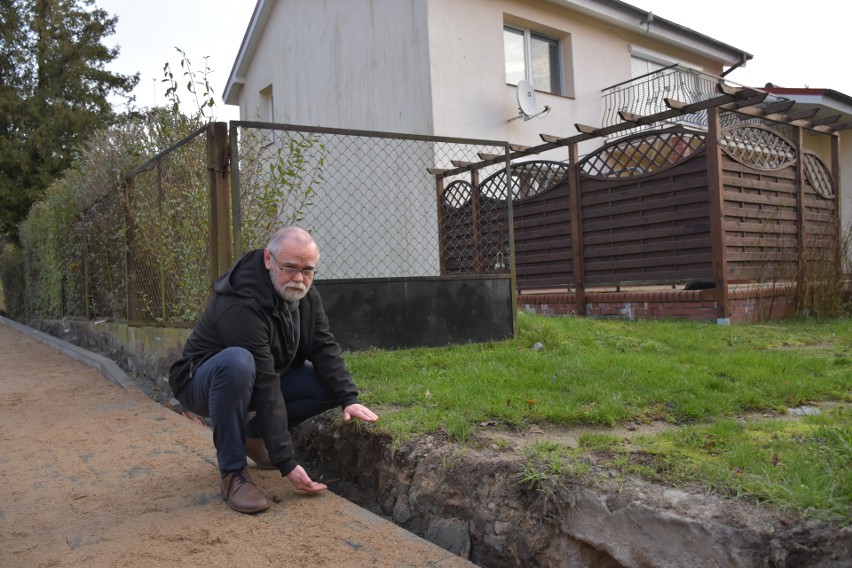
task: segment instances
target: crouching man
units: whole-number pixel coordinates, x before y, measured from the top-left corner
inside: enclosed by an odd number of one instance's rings
[[[319,258],[318,246],[308,232],[296,227],[287,227],[274,234],[266,248],[249,252],[212,284],[214,294],[187,341],[182,357],[172,365],[169,375],[170,387],[181,404],[192,412],[211,419],[221,481],[221,494],[231,508],[242,513],[257,513],[270,507],[267,499],[253,483],[247,471],[247,456],[261,469],[278,469],[296,489],[314,493],[326,489],[326,485],[313,481],[295,459],[289,430],[307,419],[340,405],[345,422],[354,418],[373,423],[379,418],[370,409],[358,403],[357,390],[339,347],[331,333],[318,291],[311,286]]]

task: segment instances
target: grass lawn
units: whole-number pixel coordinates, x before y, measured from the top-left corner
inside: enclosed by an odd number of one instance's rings
[[[798,320],[764,324],[726,326],[682,321],[622,321],[581,318],[550,318],[520,313],[518,340],[438,348],[349,353],[346,358],[363,393],[362,402],[386,409],[379,426],[398,442],[424,433],[443,432],[453,441],[468,442],[483,421],[523,429],[527,424],[621,426],[662,420],[680,427],[654,435],[629,440],[602,433],[583,437],[579,448],[567,448],[545,441],[532,448],[518,480],[537,481],[565,472],[562,467],[593,455],[627,475],[640,475],[678,485],[699,482],[708,490],[767,502],[798,513],[848,524],[852,509],[852,318],[827,321]],[[787,409],[822,403],[820,413],[790,421]]]

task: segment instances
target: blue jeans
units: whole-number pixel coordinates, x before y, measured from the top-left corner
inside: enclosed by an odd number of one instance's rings
[[[261,437],[263,433],[260,429],[258,420],[247,421],[256,374],[254,358],[248,350],[240,347],[231,347],[223,350],[195,369],[189,382],[177,398],[183,406],[195,414],[211,418],[213,429],[213,439],[217,452],[218,466],[222,475],[246,468],[245,436]],[[281,388],[287,410],[288,430],[306,420],[338,405],[337,401],[318,380],[310,362],[306,362],[301,366],[290,370],[281,376]]]

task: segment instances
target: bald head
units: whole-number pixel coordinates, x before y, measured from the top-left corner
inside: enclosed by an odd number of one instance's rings
[[[267,246],[272,252],[277,253],[289,245],[293,245],[299,247],[313,247],[317,252],[317,261],[319,256],[317,245],[311,234],[299,227],[293,226],[289,226],[281,229],[275,232],[271,238]]]

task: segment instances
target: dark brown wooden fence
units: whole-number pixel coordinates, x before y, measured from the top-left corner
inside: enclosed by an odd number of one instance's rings
[[[513,203],[513,213],[515,233],[516,268],[518,288],[529,289],[567,286],[574,283],[572,263],[571,215],[568,184],[561,183],[531,197],[519,200]]]
[[[713,265],[725,266],[728,282],[771,282],[795,278],[803,260],[828,258],[838,244],[836,195],[828,170],[816,156],[796,151],[795,145],[767,127],[737,124],[721,131],[719,146],[706,147],[704,135],[673,129],[643,133],[605,146],[572,167],[551,162],[528,162],[512,165],[513,212],[516,278],[518,290],[634,284],[674,284],[696,279],[719,280]],[[506,186],[502,171],[479,184],[454,182],[442,196],[442,259],[446,273],[502,270],[501,262],[509,262],[508,205],[505,193],[493,189]],[[577,176],[580,209],[571,210],[570,177]],[[712,225],[720,226],[724,251],[713,250]],[[713,214],[714,180],[719,178],[722,195],[717,205],[722,217]],[[719,152],[720,173],[715,176],[707,152]],[[578,281],[573,259],[582,261],[582,281]],[[560,174],[541,175],[544,165]],[[574,222],[582,229],[571,238]],[[532,191],[530,179],[539,180]]]
[[[689,279],[712,277],[708,194],[705,153],[690,156],[676,166],[648,176],[607,179],[580,176],[582,229],[585,281],[589,286],[618,283],[682,282]]]
[[[723,157],[724,211],[724,225],[727,254],[728,277],[731,282],[767,282],[795,278],[797,261],[799,219],[795,167],[791,166],[776,171],[760,171],[739,163],[726,155]]]

